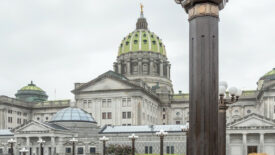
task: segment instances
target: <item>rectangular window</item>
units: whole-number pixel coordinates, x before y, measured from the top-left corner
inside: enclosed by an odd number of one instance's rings
[[[174,146],[171,146],[171,150],[170,148],[171,151],[171,154],[174,154]]]
[[[3,154],[3,150],[4,149],[0,148],[0,154]]]
[[[102,107],[105,107],[103,108],[107,107],[106,100],[107,99],[102,99]]]
[[[24,115],[26,118],[27,114],[28,113],[23,113],[23,117]]]
[[[103,112],[102,115],[102,119],[106,119],[106,112]]]
[[[128,99],[124,98],[122,100],[122,106],[125,107],[127,106],[127,100]]]
[[[107,113],[108,119],[112,119],[112,113],[110,112]]]
[[[165,108],[163,108],[163,112],[165,112]]]
[[[79,147],[77,150],[77,154],[84,154],[84,148],[83,147]]]
[[[65,152],[67,153],[71,153],[71,148],[65,148]]]
[[[151,145],[149,148],[149,153],[152,154],[153,153],[153,149]]]
[[[149,153],[148,146],[145,146],[145,154],[148,154]]]
[[[23,119],[23,122],[24,124],[28,122],[27,121],[26,119]]]
[[[130,107],[131,107],[131,98],[127,98],[127,106]]]
[[[113,100],[109,99],[107,101],[107,107],[110,108],[111,106],[112,101]]]
[[[180,121],[176,121],[176,124],[180,124]]]
[[[163,119],[165,119],[165,114],[163,114]]]
[[[131,112],[127,112],[127,117],[128,119],[131,118]]]
[[[21,112],[17,112],[17,115],[21,116]]]
[[[83,100],[83,104],[87,104],[87,100]]]
[[[17,118],[17,124],[21,124],[21,119],[19,118]]]
[[[96,152],[96,148],[94,147],[90,147],[90,152],[91,154],[95,154]]]
[[[88,108],[91,108],[92,106],[92,101],[90,100],[88,100]]]
[[[8,113],[11,114],[12,114],[12,110],[8,110]]]
[[[123,112],[122,114],[122,118],[125,119],[126,119],[126,112]]]
[[[12,123],[12,117],[8,117],[8,122],[11,123]]]
[[[170,154],[170,147],[168,145],[166,148],[166,153],[169,154]]]

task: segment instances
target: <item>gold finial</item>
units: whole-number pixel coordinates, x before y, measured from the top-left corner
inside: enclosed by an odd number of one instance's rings
[[[140,3],[141,13],[143,13],[143,9],[144,7],[142,3]]]

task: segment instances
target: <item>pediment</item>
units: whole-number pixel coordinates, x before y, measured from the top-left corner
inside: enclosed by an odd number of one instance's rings
[[[31,125],[26,127],[21,130],[22,131],[48,131],[49,129],[45,127],[37,125],[38,124],[33,124]]]
[[[41,123],[34,121],[32,121],[22,126],[17,129],[15,129],[15,132],[43,132],[53,130],[52,128],[46,126]]]
[[[237,128],[246,127],[275,127],[275,122],[265,117],[255,114],[250,114],[252,115],[248,115],[231,123],[228,124],[228,127],[239,127]]]
[[[124,83],[126,82],[118,81],[118,80],[107,77],[105,78],[104,78],[93,83],[91,83],[81,90],[79,91],[83,92],[88,91],[93,91],[108,90],[112,90],[127,89],[131,89],[132,87],[128,84]]]

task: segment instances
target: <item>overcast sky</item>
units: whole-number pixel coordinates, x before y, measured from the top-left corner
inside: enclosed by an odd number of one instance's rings
[[[74,99],[72,91],[75,82],[87,82],[112,68],[113,63],[116,59],[118,48],[123,37],[134,30],[136,21],[139,16],[139,3],[143,2],[145,15],[149,24],[149,29],[157,34],[163,41],[166,46],[167,54],[172,66],[172,79],[175,91],[181,90],[186,93],[188,92],[188,57],[189,53],[188,42],[188,25],[187,16],[183,9],[172,0],[53,0],[0,0],[0,7],[0,94],[13,97],[17,90],[26,85],[32,81],[47,92],[50,100],[57,99]],[[261,76],[275,67],[275,16],[275,0],[263,0],[257,3],[250,0],[230,0],[225,9],[221,11],[220,28],[220,80],[227,80],[230,86],[236,86],[243,89],[256,89],[256,82]]]

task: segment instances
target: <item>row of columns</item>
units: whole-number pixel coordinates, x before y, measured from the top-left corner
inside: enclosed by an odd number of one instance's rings
[[[55,137],[50,137],[51,139],[50,148],[51,146],[51,155],[54,155],[54,149],[56,146],[54,145],[56,145],[55,141]],[[16,137],[15,139],[17,140],[19,138],[26,138],[26,148],[31,148],[30,141],[30,139],[33,137]],[[46,142],[43,147],[44,149],[44,153],[47,147],[45,147],[45,144],[48,142],[46,141]],[[44,137],[37,137],[38,139],[42,138],[44,141],[45,140],[47,139],[43,139],[43,138]],[[32,148],[32,153],[34,151]]]
[[[167,63],[162,62],[164,61],[160,61],[160,63],[158,63],[152,59],[151,61],[150,59],[149,66],[149,75],[154,75],[154,64],[160,65],[159,66],[159,74],[162,78],[164,75],[164,65],[166,64],[166,69],[167,73],[166,76],[165,74],[166,78],[170,79],[170,72],[171,64]],[[143,68],[142,66],[145,61],[142,61],[142,59],[138,59],[138,75],[142,75],[143,73]],[[126,75],[131,75],[131,60],[126,60]],[[122,68],[123,64],[122,62],[118,62],[116,67],[116,65],[114,65],[114,69],[115,71],[117,66],[117,72],[120,74],[122,74]]]
[[[243,155],[247,155],[248,154],[247,145],[248,147],[247,142],[247,133],[243,133],[242,135],[243,151]],[[258,152],[261,153],[265,152],[264,151],[264,133],[260,133],[259,136],[260,134],[260,141],[259,148]],[[226,137],[227,146],[230,146],[230,134],[227,134]],[[227,147],[226,150],[227,154],[229,155],[230,153],[230,147]]]

